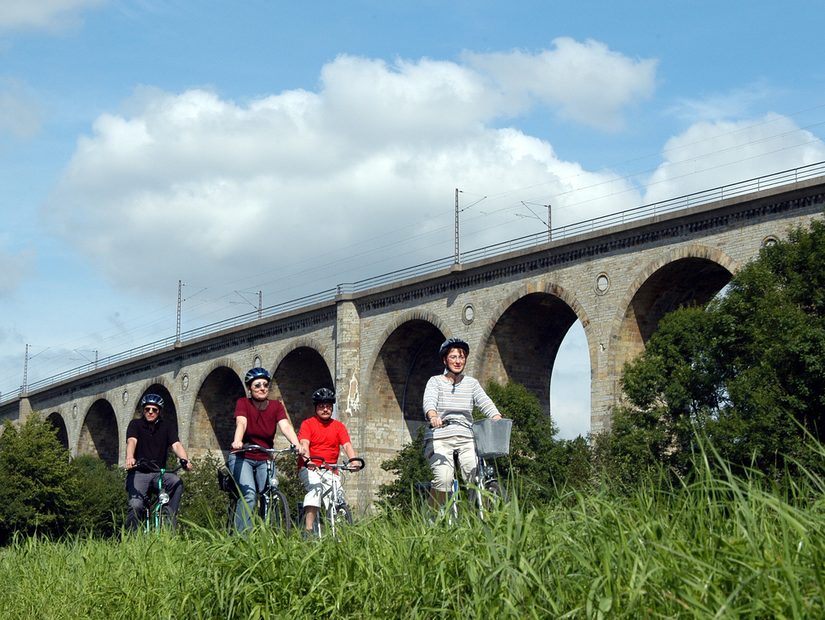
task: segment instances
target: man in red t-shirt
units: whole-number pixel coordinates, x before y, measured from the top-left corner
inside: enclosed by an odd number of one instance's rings
[[[334,391],[328,388],[321,388],[315,391],[312,398],[315,408],[315,415],[303,422],[298,433],[298,437],[303,453],[315,457],[321,457],[328,463],[337,463],[342,447],[348,459],[356,458],[356,453],[352,446],[346,426],[341,422],[332,418],[335,395]],[[311,462],[307,468],[304,459],[299,458],[299,477],[307,492],[303,502],[305,515],[305,527],[307,531],[312,532],[321,502],[321,496],[326,487],[323,477],[318,473]]]

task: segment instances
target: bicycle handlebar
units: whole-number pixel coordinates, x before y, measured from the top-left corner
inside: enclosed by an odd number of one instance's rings
[[[177,466],[172,468],[162,467],[158,466],[155,462],[141,459],[135,463],[134,469],[139,470],[143,469],[152,472],[176,473],[177,472],[188,465],[189,461],[185,459],[179,459],[179,462]]]
[[[283,449],[267,448],[254,444],[244,444],[241,448],[232,450],[229,452],[232,454],[251,452],[261,452],[273,457],[282,454],[292,453],[293,454],[298,453],[296,448],[293,444],[288,448]]]
[[[460,419],[443,419],[442,422],[442,427],[453,425],[461,426],[466,428],[472,430],[472,424]],[[433,428],[431,420],[428,425]]]
[[[323,457],[315,456],[311,456],[308,458],[304,458],[305,464],[312,465],[333,471],[339,471],[354,472],[361,471],[365,466],[365,462],[363,458],[359,457],[354,457],[340,464],[332,463],[328,463]],[[361,466],[353,467],[354,464]]]

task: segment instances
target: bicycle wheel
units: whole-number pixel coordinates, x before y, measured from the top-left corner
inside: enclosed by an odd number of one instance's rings
[[[336,507],[336,525],[339,526],[343,524],[352,524],[353,521],[350,507],[346,504],[342,504]]]
[[[287,498],[279,489],[270,489],[267,496],[266,519],[268,525],[275,529],[279,529],[288,534],[292,525]]]
[[[476,495],[474,499],[474,503],[479,510],[482,516],[507,501],[506,491],[496,479],[483,481],[483,487],[474,491]]]

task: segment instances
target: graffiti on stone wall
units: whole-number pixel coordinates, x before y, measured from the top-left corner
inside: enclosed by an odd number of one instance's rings
[[[359,384],[355,372],[354,370],[348,385],[347,402],[346,412],[350,417],[358,413],[360,406],[360,395]]]

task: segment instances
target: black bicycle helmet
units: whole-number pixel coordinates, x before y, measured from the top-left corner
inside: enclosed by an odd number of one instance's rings
[[[312,398],[314,404],[325,403],[335,403],[336,399],[335,392],[329,388],[324,387],[317,390],[313,393]]]
[[[458,348],[464,351],[466,357],[469,355],[469,344],[460,338],[450,338],[445,340],[439,349],[439,358],[443,359],[449,352],[453,348]]]
[[[261,378],[267,381],[271,381],[271,376],[269,372],[264,368],[256,367],[249,370],[245,375],[244,382],[247,387],[254,381]]]
[[[161,411],[164,407],[164,399],[159,395],[153,393],[149,393],[144,395],[141,399],[139,404],[141,409],[147,405],[156,405]]]

